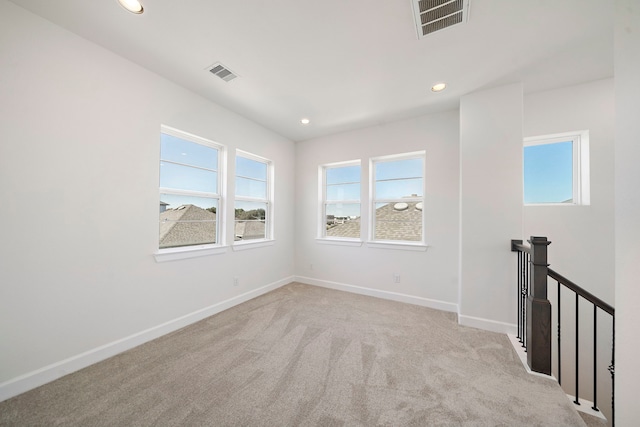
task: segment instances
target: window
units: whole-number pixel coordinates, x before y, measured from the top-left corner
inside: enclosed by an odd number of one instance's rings
[[[220,167],[223,147],[211,141],[164,126],[161,129],[160,171],[160,199],[159,248],[162,249],[202,245],[220,244],[220,226],[219,216],[222,209],[220,192],[222,175]]]
[[[322,196],[320,237],[334,239],[360,239],[361,229],[360,213],[361,173],[360,161],[326,165],[321,167],[321,190]]]
[[[319,220],[318,243],[357,246],[363,245],[364,238],[361,231],[362,217],[370,225],[366,245],[370,247],[422,251],[427,247],[424,236],[424,216],[423,212],[424,188],[425,153],[423,151],[369,159],[369,208],[362,214],[361,209],[361,160],[328,164],[319,167]]]
[[[576,205],[589,204],[588,131],[560,134],[529,138],[525,138],[524,143],[523,161],[524,203],[529,205],[540,204]]]
[[[424,242],[423,233],[423,224],[424,164],[425,158],[423,152],[377,158],[371,160],[371,205],[372,209],[370,234],[373,241],[412,242],[420,243]]]
[[[272,201],[271,197],[272,191],[271,186],[273,170],[272,162],[245,152],[237,151],[236,158],[235,210],[234,240],[245,242],[272,238]]]

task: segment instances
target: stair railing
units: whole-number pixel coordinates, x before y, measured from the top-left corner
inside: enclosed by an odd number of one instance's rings
[[[612,335],[611,362],[608,368],[612,381],[611,412],[612,426],[615,421],[615,308],[548,267],[547,256],[547,247],[551,242],[545,237],[532,236],[529,242],[530,246],[524,245],[522,240],[511,240],[511,252],[517,252],[517,296],[518,330],[517,337],[527,355],[527,363],[532,371],[548,375],[552,375],[552,320],[551,304],[547,298],[547,277],[557,282],[557,380],[562,386],[562,355],[561,334],[562,330],[561,303],[561,287],[566,288],[575,294],[575,404],[579,406],[579,303],[581,298],[593,305],[593,405],[591,409],[599,411],[597,404],[597,334],[598,310],[612,317]]]

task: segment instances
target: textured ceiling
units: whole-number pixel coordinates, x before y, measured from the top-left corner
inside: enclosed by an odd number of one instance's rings
[[[457,107],[460,96],[484,88],[521,81],[527,93],[613,76],[613,0],[471,0],[469,21],[440,31],[418,40],[410,0],[245,0],[241,1],[191,0],[143,0],[145,14],[129,14],[114,0],[11,0],[16,4],[159,74],[284,136],[297,141]],[[207,71],[209,66],[218,62],[228,67],[240,77],[226,83]],[[438,81],[446,81],[449,86],[443,93],[431,93],[430,86]],[[301,117],[310,117],[311,124],[304,126],[299,123]]]

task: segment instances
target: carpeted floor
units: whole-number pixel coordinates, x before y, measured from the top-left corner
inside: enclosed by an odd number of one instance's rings
[[[585,426],[556,382],[526,374],[506,336],[459,326],[453,313],[294,283],[173,333],[4,402],[0,403],[0,426],[64,425],[69,426],[142,426],[147,425],[190,426],[484,426]]]

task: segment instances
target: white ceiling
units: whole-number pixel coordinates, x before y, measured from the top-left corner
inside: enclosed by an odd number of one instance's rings
[[[146,10],[141,16],[128,13],[114,0],[12,0],[13,2],[264,126],[295,141],[302,140],[428,113],[456,108],[462,95],[484,88],[521,81],[527,93],[613,76],[613,0],[471,0],[469,21],[418,40],[410,0],[141,0]],[[241,77],[227,83],[209,73],[206,67],[220,61]],[[429,88],[438,81],[446,81],[449,87],[442,93],[432,93]],[[308,116],[312,123],[304,127],[298,120]]]

